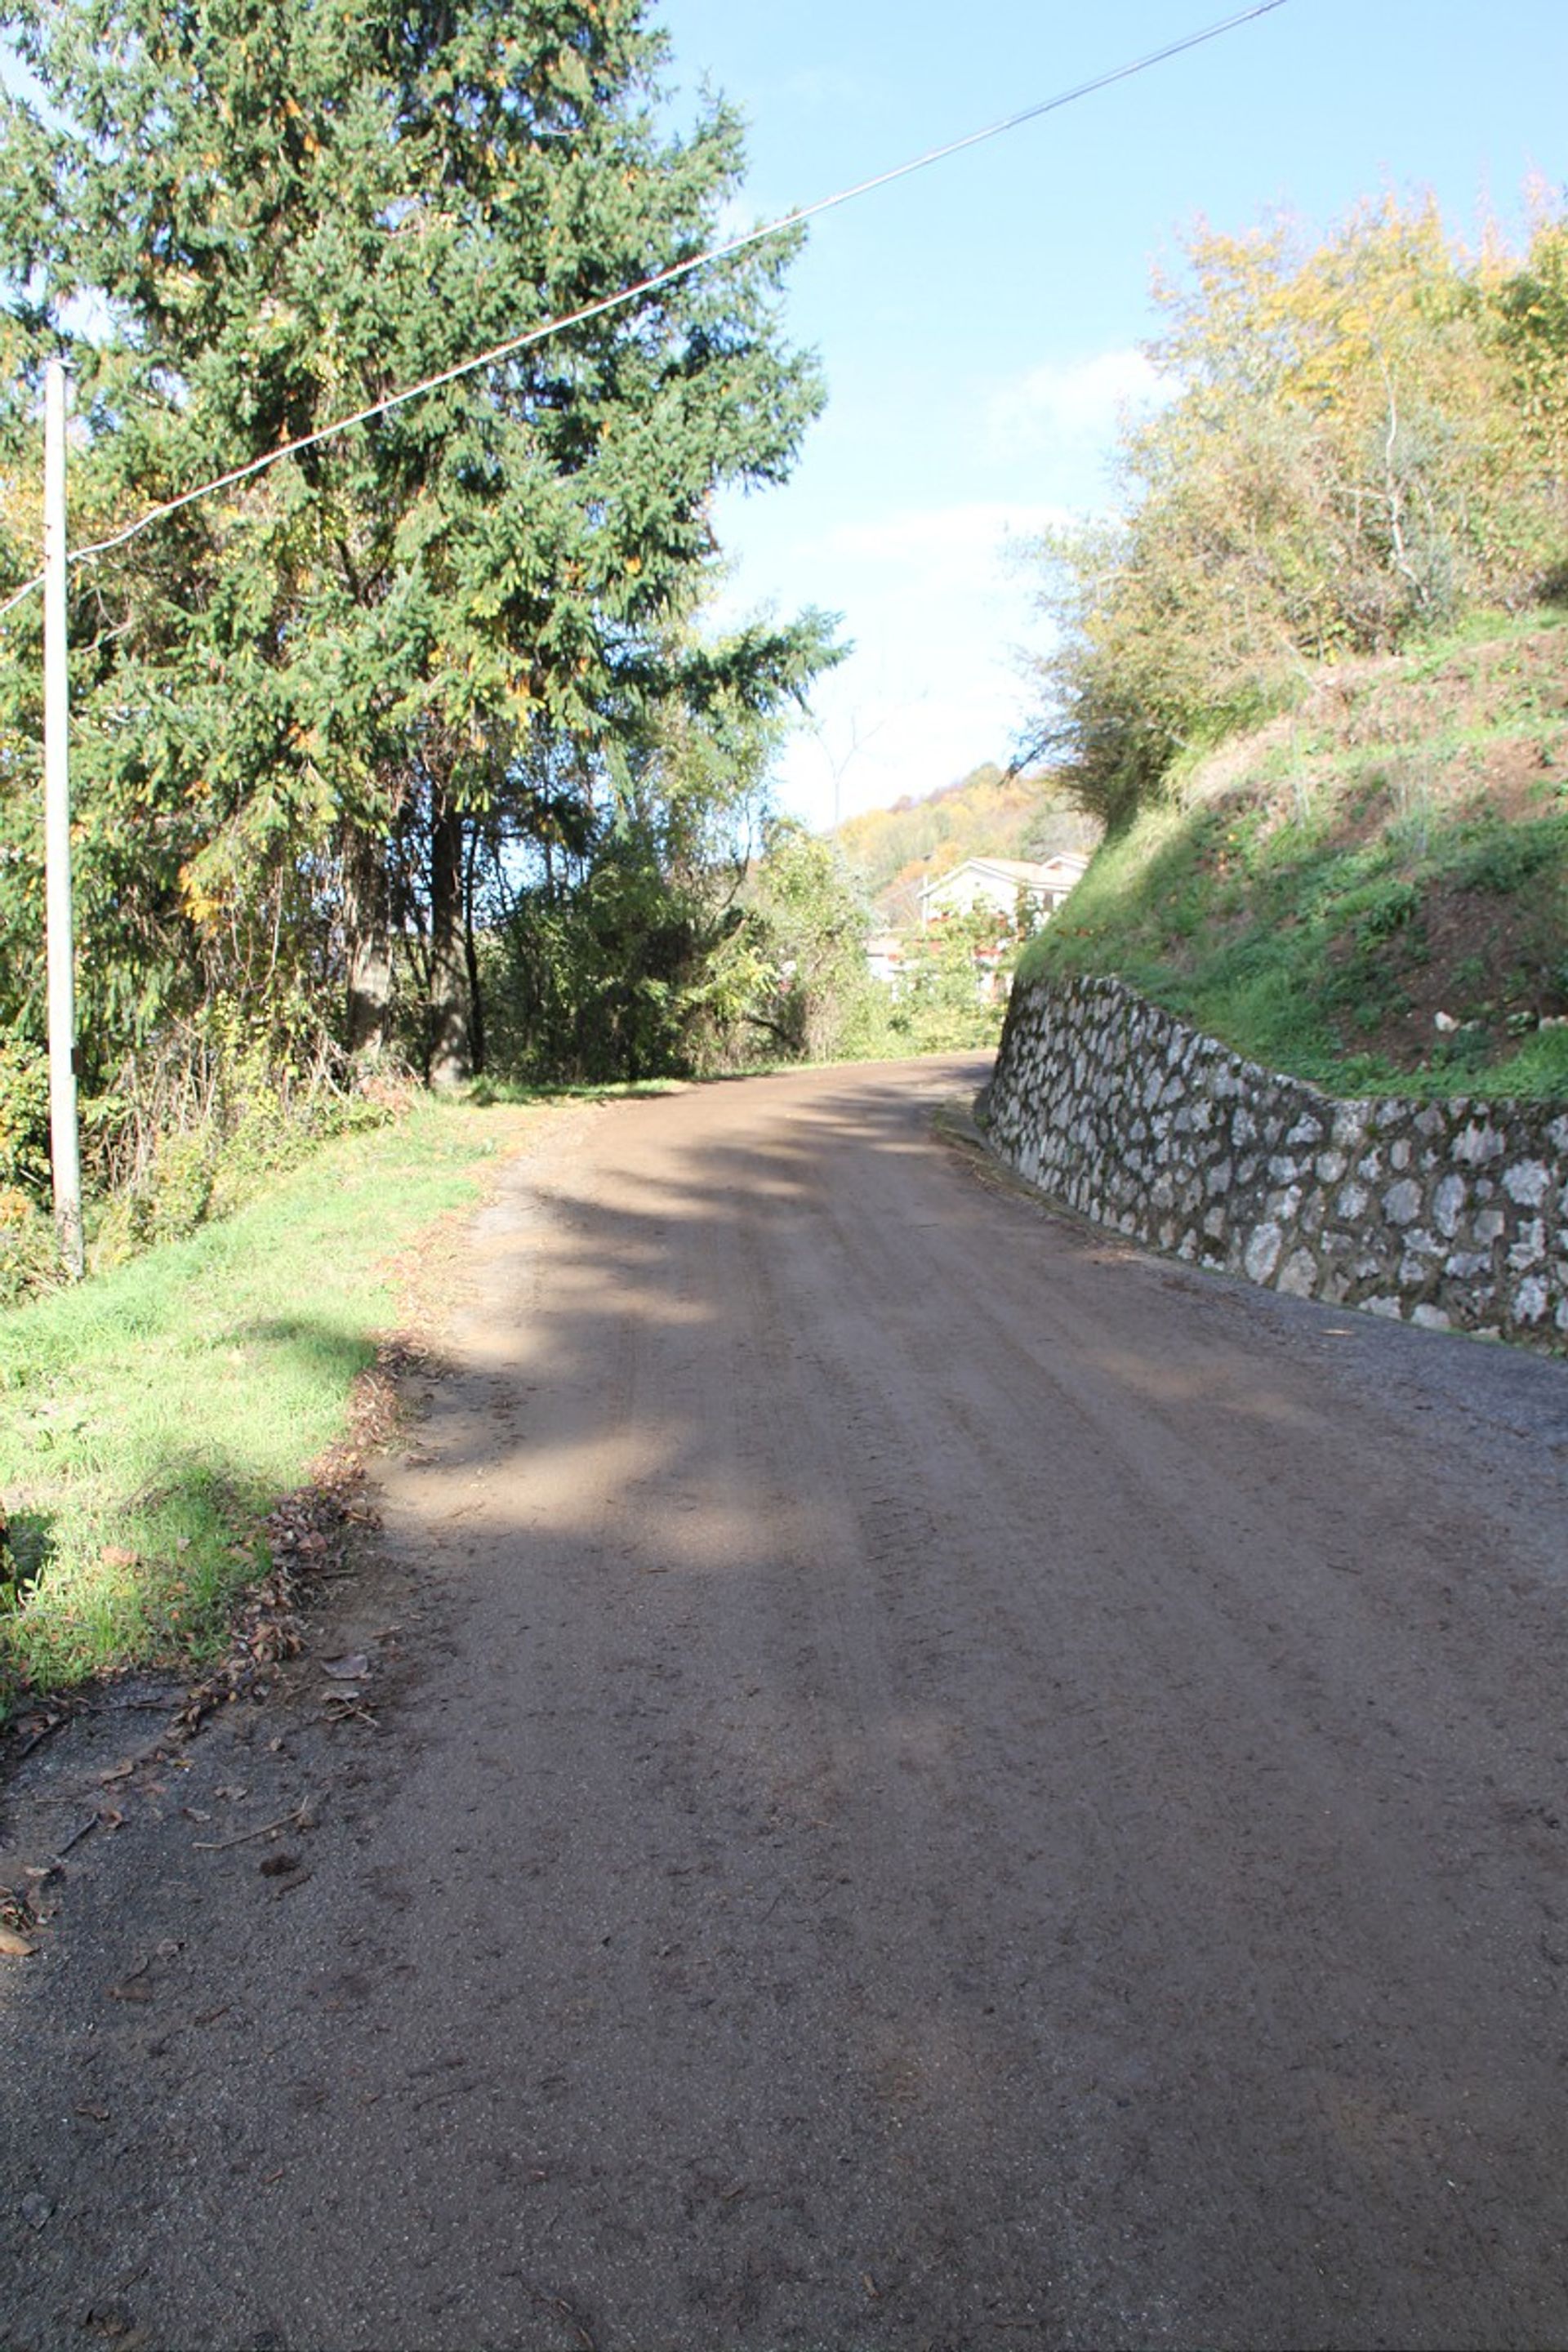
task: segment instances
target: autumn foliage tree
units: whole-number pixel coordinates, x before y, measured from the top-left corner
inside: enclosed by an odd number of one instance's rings
[[[1113,823],[1154,789],[1177,751],[1269,707],[1301,664],[1390,649],[1480,604],[1518,605],[1560,586],[1568,552],[1568,280],[1563,225],[1542,219],[1522,262],[1492,247],[1473,257],[1455,246],[1431,204],[1406,210],[1390,199],[1314,247],[1285,222],[1239,238],[1203,230],[1189,244],[1185,274],[1155,286],[1164,327],[1150,349],[1172,397],[1122,436],[1119,512],[1042,541],[1043,605],[1056,635],[1039,667],[1045,704],[1039,747],[1063,756],[1081,803]]]

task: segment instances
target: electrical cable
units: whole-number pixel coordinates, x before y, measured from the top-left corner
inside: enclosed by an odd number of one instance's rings
[[[668,267],[632,285],[546,322],[288,443],[153,508],[126,528],[68,554],[68,564],[81,564],[118,549],[157,523],[195,502],[254,478],[276,465],[561,333],[660,290],[710,264],[717,263],[893,183],[996,138],[1222,37],[1284,5],[1286,0],[1256,0],[1256,4],[1006,117]],[[40,572],[0,604],[1,619],[43,584]]]

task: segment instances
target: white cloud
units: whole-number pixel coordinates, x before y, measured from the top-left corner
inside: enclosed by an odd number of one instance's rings
[[[1069,519],[1060,506],[1005,498],[898,508],[848,516],[789,549],[789,579],[811,586],[821,604],[842,611],[855,649],[843,666],[820,678],[812,696],[815,724],[802,729],[781,755],[776,777],[782,803],[815,824],[951,782],[984,760],[1006,761],[1026,718],[1029,692],[1019,676],[1013,648],[1037,634],[1028,566],[1015,560],[1021,544],[1046,526]]]
[[[865,651],[819,682],[813,697],[814,722],[801,727],[781,754],[776,775],[781,804],[818,827],[867,808],[888,805],[906,793],[920,796],[954,781],[987,759],[1005,761],[1023,725],[1028,698],[1001,644],[946,645],[902,646],[895,655]]]
[[[1121,415],[1150,410],[1172,395],[1169,383],[1137,348],[1131,348],[1103,352],[1079,362],[1047,362],[994,388],[985,404],[984,425],[989,448],[994,456],[1018,457],[1067,446],[1075,456],[1098,447],[1109,452]]]
[[[835,525],[808,551],[823,566],[824,601],[831,603],[834,567],[851,566],[860,572],[878,572],[892,576],[888,584],[905,595],[985,592],[997,586],[1009,567],[1012,545],[1070,518],[1065,509],[1038,502],[997,500],[897,509],[876,518]]]

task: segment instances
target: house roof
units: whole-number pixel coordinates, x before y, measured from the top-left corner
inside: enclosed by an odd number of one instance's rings
[[[1081,876],[1089,861],[1086,855],[1064,851],[1045,861],[1028,861],[973,855],[945,874],[922,885],[921,898],[930,897],[969,872],[1004,881],[1019,889],[1047,888],[1058,886],[1069,875],[1075,879]]]

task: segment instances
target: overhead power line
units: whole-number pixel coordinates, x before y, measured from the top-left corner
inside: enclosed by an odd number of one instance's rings
[[[994,122],[653,273],[640,281],[535,327],[311,432],[279,446],[155,507],[119,531],[68,553],[71,565],[82,563],[114,551],[187,506],[254,478],[283,460],[353,430],[561,333],[652,295],[700,269],[777,236],[833,210],[1207,44],[1284,5],[1286,0],[1258,0],[1253,5]],[[2,618],[44,583],[40,572],[0,604]]]

